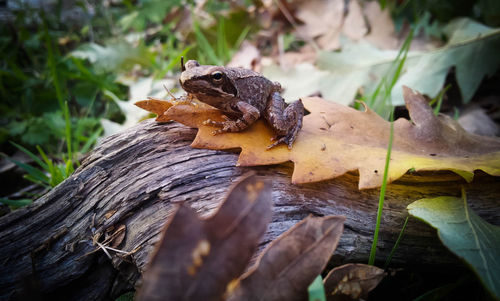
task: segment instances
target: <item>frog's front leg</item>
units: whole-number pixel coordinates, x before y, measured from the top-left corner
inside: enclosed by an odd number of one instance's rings
[[[270,97],[272,98],[268,102],[264,116],[266,119],[276,132],[277,136],[274,143],[267,147],[268,149],[272,148],[282,143],[287,144],[288,148],[291,149],[292,145],[296,138],[298,133],[302,126],[302,121],[304,114],[304,109],[301,99],[287,106],[284,100],[278,92],[274,92]]]
[[[251,105],[242,101],[236,103],[237,110],[244,114],[239,118],[235,120],[231,120],[225,116],[226,121],[220,122],[209,120],[206,121],[205,124],[209,124],[215,126],[222,127],[222,128],[213,132],[214,135],[227,132],[238,132],[244,130],[256,121],[260,117],[260,113],[258,109]]]

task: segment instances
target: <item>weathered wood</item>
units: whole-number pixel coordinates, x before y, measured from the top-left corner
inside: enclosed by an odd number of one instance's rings
[[[161,229],[175,208],[175,203],[185,201],[205,216],[213,212],[223,198],[231,183],[248,170],[253,170],[273,183],[274,216],[262,243],[262,247],[307,215],[343,215],[347,217],[344,234],[332,260],[336,263],[367,261],[374,228],[379,189],[359,191],[357,187],[358,176],[353,172],[333,180],[304,185],[294,185],[290,183],[292,164],[248,168],[236,167],[237,153],[196,149],[189,147],[196,131],[176,123],[160,124],[148,120],[122,133],[109,137],[87,157],[72,176],[28,207],[20,209],[0,218],[0,261],[2,268],[0,275],[0,299],[18,299],[23,297],[19,291],[22,287],[33,287],[33,279],[42,293],[68,300],[105,300],[114,298],[125,289],[137,284]],[[470,205],[478,214],[490,222],[498,224],[500,220],[498,179],[479,173],[473,183],[467,184],[458,176],[445,172],[407,175],[388,187],[384,208],[377,259],[385,260],[397,237],[407,213],[406,206],[419,198],[446,195],[459,195],[461,185],[466,187]],[[440,244],[433,229],[412,218],[407,228],[405,236],[393,258],[393,262],[403,264],[455,265],[459,261]],[[113,260],[108,259],[102,250],[90,253],[98,248],[92,239],[102,242],[106,233],[112,233],[121,225],[126,225],[126,234],[118,249],[136,252],[124,259],[110,250]]]

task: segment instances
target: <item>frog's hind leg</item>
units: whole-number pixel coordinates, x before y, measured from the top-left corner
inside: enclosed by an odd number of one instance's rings
[[[267,105],[264,116],[268,122],[275,131],[277,135],[276,141],[267,148],[269,149],[281,144],[287,144],[288,148],[291,149],[292,145],[296,138],[298,133],[302,126],[302,121],[304,114],[304,109],[301,99],[287,106],[284,100],[279,93],[275,92],[272,95]]]

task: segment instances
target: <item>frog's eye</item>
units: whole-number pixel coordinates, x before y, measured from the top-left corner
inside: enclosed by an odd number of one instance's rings
[[[212,80],[217,83],[221,82],[223,78],[223,73],[220,71],[214,71],[211,75]]]

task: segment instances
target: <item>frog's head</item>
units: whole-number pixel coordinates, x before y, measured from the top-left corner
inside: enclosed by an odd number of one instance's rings
[[[180,84],[185,91],[196,96],[199,100],[215,107],[220,107],[219,103],[223,102],[227,102],[228,99],[235,99],[237,96],[237,90],[231,77],[226,68],[220,66],[200,65],[196,60],[189,60],[185,65],[181,63],[182,71],[180,78]]]

